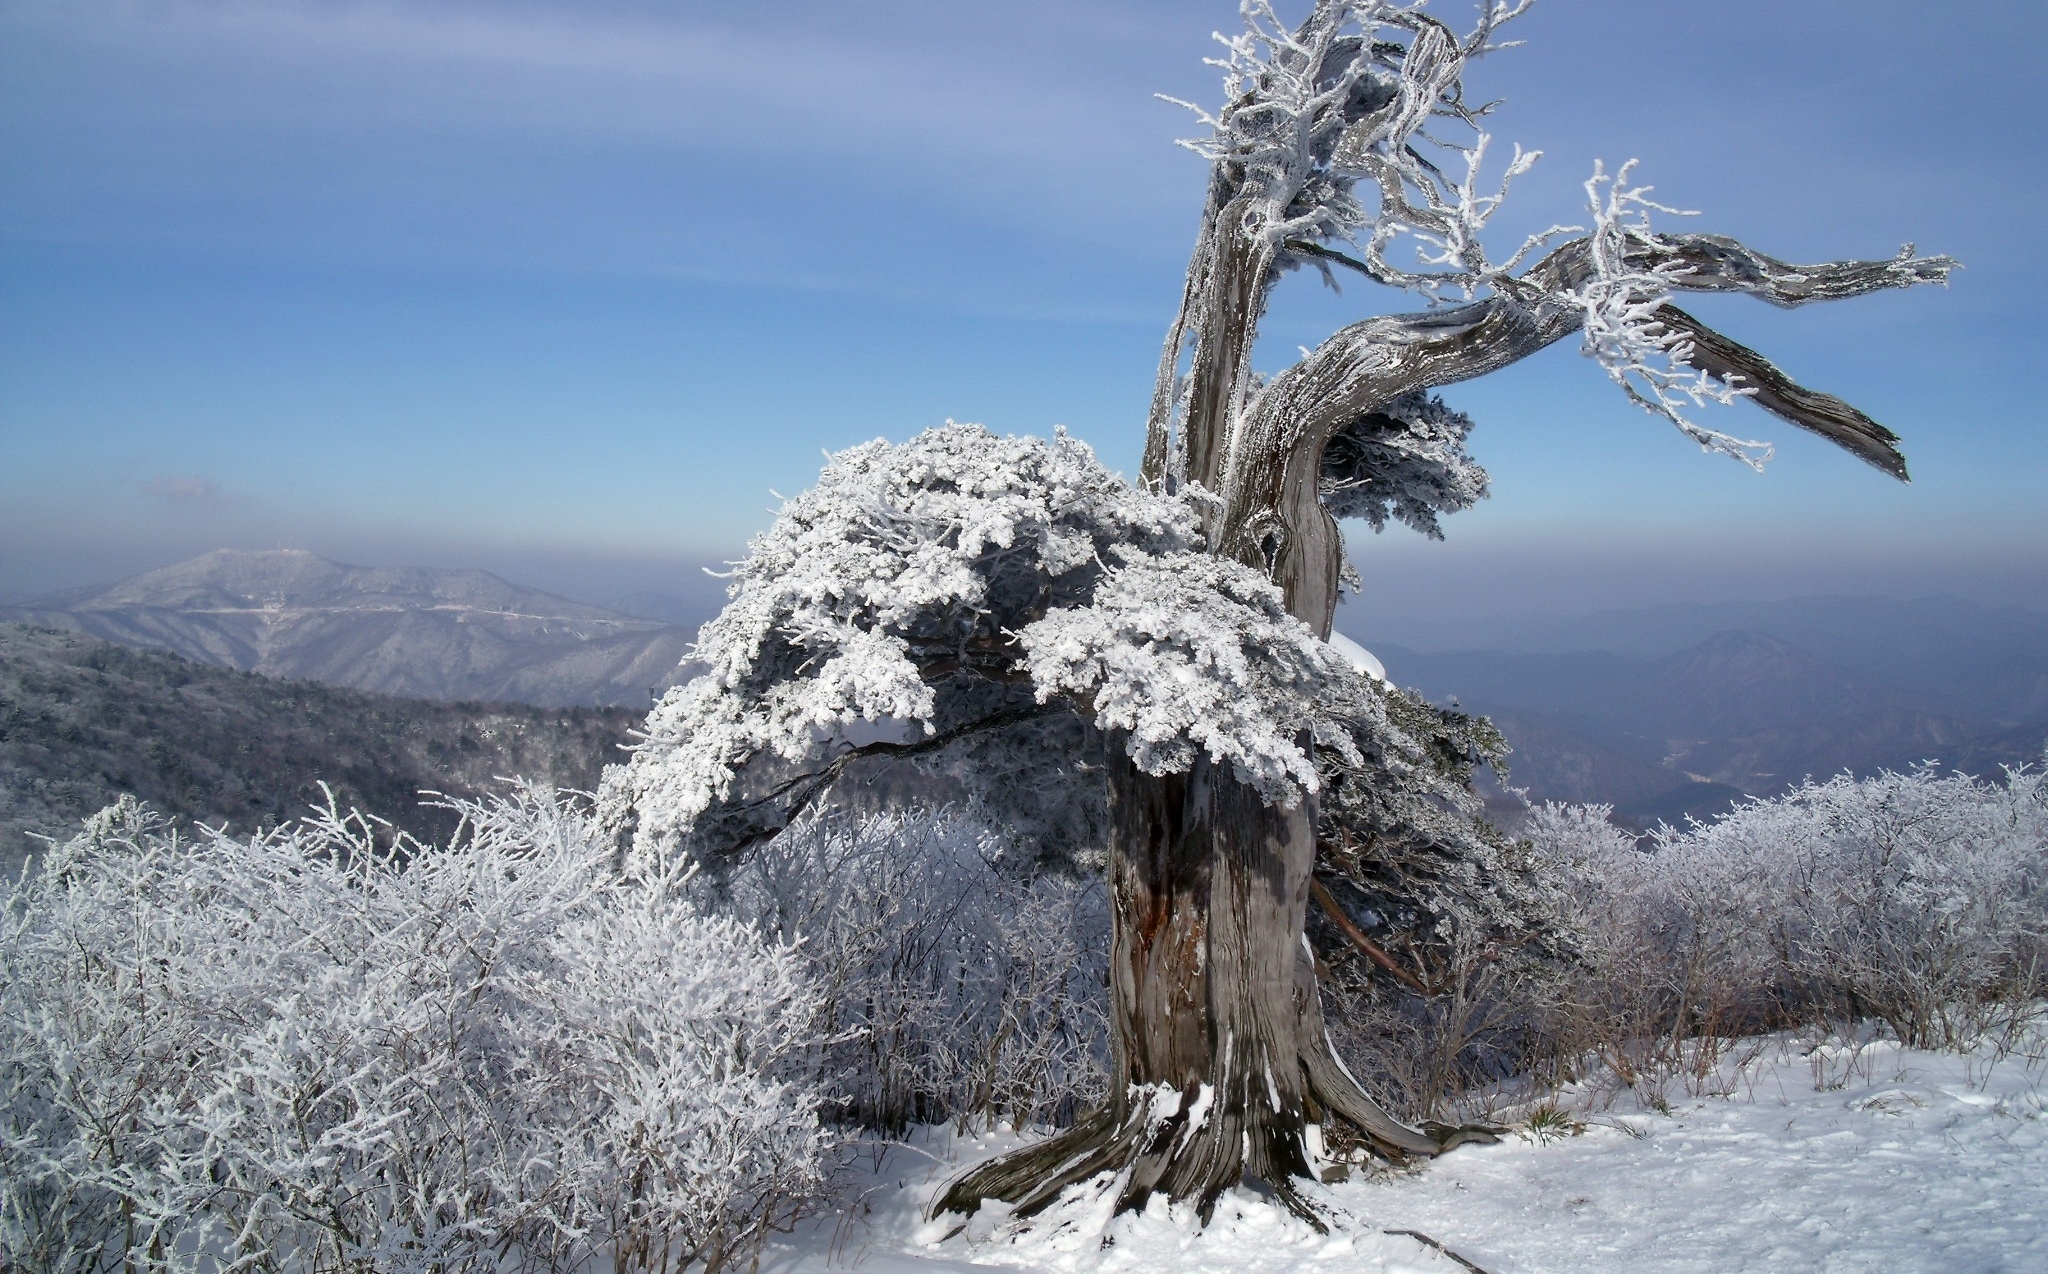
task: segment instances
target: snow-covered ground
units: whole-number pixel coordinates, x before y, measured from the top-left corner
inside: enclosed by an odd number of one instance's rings
[[[1101,1227],[1084,1200],[1067,1209],[1068,1230],[1011,1237],[984,1222],[941,1242],[919,1212],[941,1181],[1017,1139],[1001,1136],[955,1141],[936,1133],[918,1146],[889,1151],[872,1175],[862,1204],[809,1224],[764,1254],[763,1274],[856,1269],[878,1274],[940,1274],[998,1266],[1034,1271],[1172,1271],[1176,1274],[1462,1271],[1470,1267],[1400,1230],[1427,1236],[1490,1274],[1779,1271],[2048,1272],[2048,1072],[2018,1055],[1947,1055],[1908,1050],[1883,1041],[1850,1048],[1781,1037],[1757,1042],[1709,1083],[1709,1097],[1671,1088],[1665,1106],[1580,1089],[1558,1095],[1562,1116],[1523,1125],[1497,1146],[1463,1148],[1418,1171],[1332,1186],[1319,1195],[1338,1223],[1320,1236],[1257,1199],[1228,1199],[1205,1232],[1160,1205]]]

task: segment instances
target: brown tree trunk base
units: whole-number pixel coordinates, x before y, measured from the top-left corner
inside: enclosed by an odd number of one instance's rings
[[[1341,1120],[1390,1161],[1439,1153],[1440,1140],[1391,1118],[1354,1080],[1330,1048],[1303,927],[1314,848],[1312,807],[1276,810],[1228,773],[1199,760],[1186,775],[1146,776],[1119,755],[1110,764],[1113,1042],[1112,1094],[1105,1104],[1068,1130],[969,1171],[944,1191],[932,1209],[971,1215],[987,1200],[1009,1204],[1013,1218],[1034,1217],[1079,1183],[1100,1178],[1116,1191],[1115,1212],[1142,1209],[1155,1194],[1196,1207],[1206,1223],[1223,1192],[1240,1186],[1267,1195],[1318,1228],[1324,1224],[1298,1186],[1316,1175],[1310,1129]]]
[[[1134,1092],[1124,1101],[1100,1108],[1060,1134],[978,1166],[951,1183],[933,1203],[931,1212],[972,1216],[987,1201],[1008,1204],[1010,1218],[1029,1219],[1054,1204],[1072,1187],[1103,1177],[1116,1194],[1114,1214],[1143,1209],[1156,1194],[1194,1206],[1205,1224],[1224,1193],[1236,1187],[1269,1197],[1321,1232],[1328,1226],[1300,1188],[1301,1181],[1316,1179],[1309,1143],[1309,1125],[1273,1110],[1269,1092],[1240,1092],[1236,1101],[1222,1101],[1198,1088],[1193,1094],[1158,1088]],[[1431,1135],[1393,1120],[1351,1081],[1332,1056],[1328,1066],[1342,1086],[1327,1096],[1313,1089],[1305,1096],[1332,1114],[1343,1112],[1378,1154],[1395,1164],[1439,1153],[1444,1145]]]

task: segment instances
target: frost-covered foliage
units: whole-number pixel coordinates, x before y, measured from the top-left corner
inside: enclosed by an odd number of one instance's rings
[[[1198,752],[1228,766],[1272,803],[1289,804],[1319,783],[1310,744],[1354,755],[1361,735],[1389,755],[1419,746],[1388,730],[1379,691],[1284,608],[1276,588],[1251,568],[1203,552],[1190,503],[1136,489],[1101,467],[1084,443],[998,437],[975,425],[947,424],[897,446],[874,441],[831,458],[816,488],[790,501],[736,569],[728,609],[704,629],[698,652],[711,670],[663,698],[631,763],[608,773],[602,804],[615,825],[631,825],[635,853],[657,856],[724,819],[726,845],[770,835],[857,755],[924,755],[1035,719],[1077,714],[1117,734],[1137,764],[1154,774],[1187,769]]]
[[[1528,934],[1542,927],[1528,911],[1526,870],[1509,843],[1490,825],[1469,781],[1480,764],[1500,765],[1507,751],[1505,741],[1487,720],[1437,708],[1413,694],[1386,686],[1377,701],[1385,722],[1372,735],[1355,735],[1356,756],[1329,749],[1319,754],[1324,779],[1317,834],[1323,844],[1322,865],[1340,876],[1375,915],[1414,934],[1442,934],[1458,927],[1488,934]]]
[[[898,447],[879,440],[832,456],[814,488],[789,501],[735,569],[729,605],[702,631],[697,652],[710,671],[668,693],[648,718],[648,739],[628,766],[607,775],[605,807],[614,818],[632,811],[635,849],[648,854],[675,842],[718,802],[757,795],[738,783],[751,762],[756,773],[814,770],[851,748],[849,727],[894,726],[905,743],[1028,707],[1030,693],[1004,693],[1019,681],[1015,632],[1054,607],[1086,602],[1112,546],[1173,553],[1191,546],[1195,525],[1184,504],[1134,491],[1098,463],[1089,447],[1062,434],[1050,441],[997,437],[976,425],[947,424]]]
[[[1005,858],[1009,844],[951,810],[929,816],[808,814],[738,863],[717,889],[717,906],[758,919],[766,934],[798,948],[821,995],[823,1066],[841,1119],[888,1131],[948,1119],[984,1127],[1064,1124],[1103,1094],[1107,1049],[1105,980],[1108,920],[1103,888],[1062,875],[1018,876]]]
[[[1150,775],[1185,772],[1200,753],[1230,766],[1269,803],[1288,805],[1320,786],[1311,745],[1334,748],[1356,759],[1353,728],[1384,722],[1378,692],[1342,656],[1286,611],[1278,588],[1241,564],[1200,553],[1149,554],[1120,548],[1088,606],[1055,609],[1020,633],[1026,664],[1042,702],[1062,693],[1091,706],[1098,726],[1122,732],[1131,758]]]
[[[1469,509],[1488,494],[1488,474],[1464,449],[1474,423],[1468,416],[1447,406],[1440,397],[1419,391],[1401,396],[1337,433],[1326,447],[1322,463],[1321,490],[1323,504],[1334,518],[1362,518],[1376,531],[1383,531],[1390,516],[1433,539],[1443,539],[1439,515]]]
[[[462,805],[463,831],[448,847],[381,846],[366,819],[330,810],[302,825],[244,839],[217,833],[183,841],[132,801],[110,808],[0,896],[0,1092],[0,1265],[25,1270],[199,1269],[432,1271],[717,1266],[743,1254],[818,1185],[827,1136],[816,1118],[821,1093],[805,1069],[818,1001],[796,952],[689,903],[679,873],[623,882],[587,812],[542,790],[520,789],[500,801]]]

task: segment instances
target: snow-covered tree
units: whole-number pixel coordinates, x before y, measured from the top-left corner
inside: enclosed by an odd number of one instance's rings
[[[1572,334],[1634,401],[1707,448],[1759,465],[1769,449],[1697,423],[1695,409],[1744,397],[1903,479],[1896,436],[1841,400],[1811,390],[1672,304],[1677,291],[1744,292],[1781,307],[1945,279],[1946,257],[1791,266],[1719,235],[1662,233],[1630,166],[1591,176],[1587,227],[1560,227],[1494,256],[1483,237],[1511,182],[1538,157],[1518,149],[1498,167],[1461,75],[1526,4],[1488,0],[1475,27],[1461,34],[1413,2],[1323,0],[1292,26],[1264,0],[1244,0],[1245,30],[1224,41],[1225,102],[1190,146],[1212,163],[1200,234],[1160,364],[1138,483],[1112,477],[1077,440],[1003,439],[953,423],[897,447],[876,441],[831,458],[817,488],[789,502],[737,569],[729,607],[700,638],[707,673],[663,699],[632,762],[608,775],[602,805],[643,859],[757,843],[879,756],[949,768],[998,817],[1105,799],[1114,1060],[1106,1102],[1063,1133],[986,1165],[951,1185],[940,1206],[969,1212],[991,1200],[1029,1217],[1079,1181],[1108,1175],[1123,1209],[1161,1193],[1208,1209],[1225,1188],[1259,1182],[1308,1216],[1295,1182],[1315,1175],[1320,1125],[1343,1122],[1389,1156],[1435,1154],[1451,1138],[1390,1119],[1335,1060],[1325,1032],[1303,922],[1317,864],[1387,906],[1488,912],[1517,868],[1479,819],[1466,780],[1500,745],[1485,724],[1431,708],[1361,672],[1328,641],[1345,565],[1338,516],[1401,520],[1426,533],[1485,492],[1485,474],[1463,450],[1470,423],[1430,391],[1502,368]],[[1304,265],[1418,295],[1424,308],[1349,325],[1270,379],[1251,369],[1259,322],[1279,277]]]

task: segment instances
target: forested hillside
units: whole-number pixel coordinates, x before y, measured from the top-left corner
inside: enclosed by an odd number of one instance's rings
[[[339,800],[386,816],[423,835],[445,836],[451,815],[419,804],[419,791],[480,794],[499,776],[518,776],[559,786],[589,789],[642,714],[626,709],[427,702],[273,678],[200,664],[169,653],[129,648],[73,633],[0,625],[0,854],[10,867],[37,845],[29,833],[60,831],[128,791],[178,820],[230,823],[242,831],[295,818],[330,784]]]

